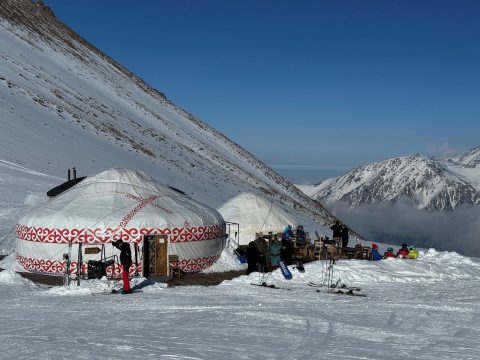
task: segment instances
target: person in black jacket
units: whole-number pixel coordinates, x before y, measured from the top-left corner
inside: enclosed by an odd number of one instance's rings
[[[333,230],[332,239],[335,240],[339,240],[341,239],[342,227],[342,226],[338,220],[336,220],[334,225],[331,226],[332,232]]]
[[[123,268],[122,272],[123,288],[123,293],[127,294],[132,292],[129,281],[129,269],[132,264],[132,260],[130,244],[122,241],[121,239],[112,242],[113,246],[120,250],[120,262]]]
[[[282,261],[287,265],[292,265],[293,263],[293,257],[292,257],[294,250],[291,241],[287,239],[283,239],[281,242],[281,249],[280,253]]]
[[[348,246],[349,236],[349,230],[347,226],[343,224],[342,227],[341,231],[342,247],[346,247]]]
[[[251,241],[248,246],[245,252],[245,256],[247,260],[248,267],[247,268],[247,275],[248,275],[253,272],[257,272],[258,270],[258,266],[260,259],[260,253],[257,249],[254,242],[252,241]]]

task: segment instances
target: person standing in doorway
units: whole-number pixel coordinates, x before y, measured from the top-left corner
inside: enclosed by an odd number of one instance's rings
[[[113,242],[112,241],[113,246],[120,250],[120,262],[123,268],[122,271],[123,289],[122,293],[127,294],[132,292],[129,281],[129,269],[132,264],[132,260],[130,244],[119,239]]]

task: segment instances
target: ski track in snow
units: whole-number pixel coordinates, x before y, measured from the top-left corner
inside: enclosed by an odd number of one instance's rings
[[[480,262],[454,253],[430,251],[422,253],[418,261],[396,259],[378,262],[354,261],[338,261],[333,274],[349,285],[360,286],[366,298],[332,294],[307,286],[308,281],[319,282],[324,266],[321,262],[308,263],[304,274],[292,268],[293,280],[286,281],[278,271],[268,275],[267,281],[284,289],[263,288],[249,285],[263,280],[258,272],[208,287],[194,286],[170,288],[157,284],[144,287],[143,292],[130,295],[91,295],[121,284],[100,280],[83,281],[82,286],[48,288],[34,284],[11,271],[0,272],[0,304],[2,308],[0,338],[3,348],[1,358],[27,359],[32,357],[54,359],[141,359],[148,358],[171,359],[286,359],[480,359],[478,320],[479,316]]]
[[[57,180],[64,181],[66,180],[59,177],[58,177],[46,174],[32,170],[17,164],[3,160],[0,159],[0,166],[4,167],[24,173],[25,173],[38,176]]]

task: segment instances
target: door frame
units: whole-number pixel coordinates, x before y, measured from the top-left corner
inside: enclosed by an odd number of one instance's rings
[[[170,276],[169,255],[169,239],[168,235],[156,234],[143,235],[143,263],[142,272],[144,277],[159,276]],[[165,248],[166,252],[162,255],[165,266],[163,270],[164,274],[150,274],[150,262],[149,264],[150,257],[150,245],[149,247],[151,241],[155,241],[157,246],[164,243],[166,244]],[[158,257],[154,260],[157,261]]]

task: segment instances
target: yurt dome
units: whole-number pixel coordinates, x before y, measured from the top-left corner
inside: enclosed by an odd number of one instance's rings
[[[295,225],[296,221],[292,218],[281,208],[258,195],[250,193],[242,193],[223,204],[218,210],[222,216],[226,221],[239,224],[240,231],[239,234],[239,245],[245,245],[254,240],[256,233],[262,232],[266,234],[270,232],[276,233],[283,230],[287,225]]]
[[[142,267],[149,267],[152,271],[168,272],[169,265],[173,262],[185,272],[196,272],[211,266],[218,258],[223,248],[225,239],[225,223],[221,215],[215,210],[195,201],[188,196],[172,188],[160,184],[144,173],[127,169],[110,169],[84,180],[63,193],[53,198],[44,206],[36,209],[20,219],[16,228],[17,241],[16,246],[17,261],[28,271],[55,275],[63,274],[66,264],[63,254],[69,252],[73,261],[69,271],[76,272],[79,244],[83,245],[83,267],[88,260],[94,260],[118,254],[110,242],[120,239],[134,245],[137,263],[137,267],[132,266],[129,271],[141,273]],[[96,247],[99,252],[87,251],[87,247]],[[149,260],[144,256],[150,247]]]

